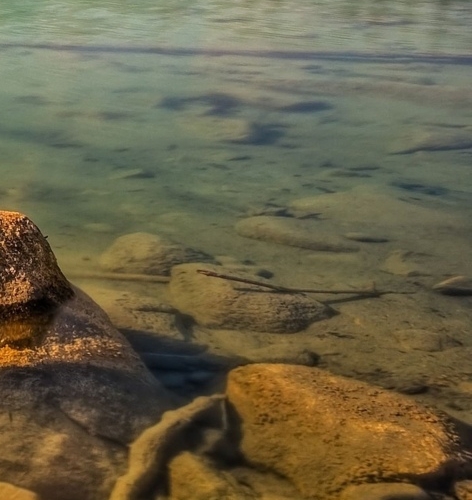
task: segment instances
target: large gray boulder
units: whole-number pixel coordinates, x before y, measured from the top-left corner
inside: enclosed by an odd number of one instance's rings
[[[163,412],[172,406],[172,399],[147,370],[125,339],[112,325],[106,315],[89,297],[69,283],[60,270],[49,244],[35,225],[24,215],[13,212],[0,212],[0,447],[2,451],[0,463],[0,480],[26,488],[49,500],[102,500],[107,497],[117,477],[125,467],[128,444],[147,427],[159,420]]]

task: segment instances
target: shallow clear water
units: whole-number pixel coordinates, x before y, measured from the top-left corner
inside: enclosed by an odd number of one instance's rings
[[[342,329],[365,328],[365,346],[383,343],[382,337],[405,327],[443,331],[469,348],[470,306],[468,299],[446,299],[430,292],[431,285],[453,274],[471,274],[470,244],[472,133],[472,4],[464,1],[319,1],[185,2],[66,0],[41,2],[4,0],[0,6],[0,94],[1,208],[26,212],[46,234],[66,273],[75,275],[98,268],[98,255],[119,235],[140,231],[163,234],[179,242],[234,261],[251,262],[274,273],[274,281],[289,286],[362,286],[374,279],[379,287],[419,286],[416,298],[405,304],[393,296],[380,302],[341,304]],[[243,238],[233,227],[243,217],[285,208],[296,200],[345,192],[320,212],[323,230],[339,236],[349,232],[375,233],[388,238],[386,245],[365,244],[356,255],[329,254]],[[346,353],[328,368],[378,382],[369,354],[362,351],[351,364]],[[451,386],[470,376],[464,365],[446,357],[437,374],[429,364],[414,375],[419,379],[450,376]],[[412,273],[389,260],[395,251],[410,252]],[[472,420],[472,395],[464,389],[459,417]],[[438,389],[426,396],[447,407],[452,389]],[[106,301],[106,293],[92,282],[78,281],[93,297]],[[386,368],[394,380],[411,361],[394,358],[397,364]],[[384,362],[387,366],[393,355],[385,350]]]
[[[431,124],[441,127],[464,127],[470,124],[470,60],[467,52],[472,44],[470,4],[463,2],[366,2],[359,5],[351,2],[243,3],[229,7],[218,2],[182,3],[161,6],[149,1],[135,5],[118,2],[63,2],[1,3],[2,86],[0,100],[3,111],[1,138],[4,173],[4,207],[34,213],[38,223],[50,233],[63,233],[82,242],[88,224],[107,223],[109,240],[115,234],[152,227],[164,211],[190,210],[205,223],[222,223],[245,209],[250,201],[285,200],[319,192],[320,182],[335,190],[364,183],[388,184],[391,175],[411,181],[439,185],[467,196],[468,152],[432,155],[419,163],[434,162],[438,167],[418,168],[418,159],[388,156],[393,141],[401,134]],[[326,161],[345,169],[373,162],[383,167],[376,175],[365,179],[346,178],[326,179],[326,170],[317,168]],[[285,110],[293,103],[312,100],[325,102],[328,109]],[[114,180],[127,169],[143,169],[153,178]],[[249,127],[257,127],[257,136],[241,141]],[[232,157],[248,157],[239,162]],[[100,233],[93,240],[103,241]]]

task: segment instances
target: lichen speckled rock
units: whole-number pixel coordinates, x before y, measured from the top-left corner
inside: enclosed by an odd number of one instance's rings
[[[173,268],[170,283],[171,304],[182,313],[192,316],[198,324],[207,327],[213,328],[280,333],[292,333],[302,330],[307,327],[313,322],[328,318],[333,315],[332,309],[302,294],[274,292],[257,286],[206,276],[197,271],[203,267],[207,270],[223,272],[220,267],[198,264],[184,264]]]
[[[12,212],[0,212],[0,448],[2,452],[0,480],[28,489],[49,500],[101,500],[107,497],[115,480],[125,463],[127,446],[143,429],[157,421],[172,404],[168,394],[147,370],[125,339],[112,325],[107,316],[89,297],[69,283],[60,270],[49,244],[35,225],[24,215]]]
[[[258,467],[275,472],[292,481],[306,499],[333,500],[350,484],[403,481],[420,485],[435,480],[442,480],[445,485],[452,481],[466,459],[459,431],[453,422],[445,415],[421,405],[406,397],[360,382],[331,374],[320,369],[296,366],[259,364],[238,368],[230,372],[227,389],[228,400],[241,420],[241,450],[248,462]]]
[[[0,242],[0,306],[3,317],[7,307],[20,307],[28,303],[43,301],[50,305],[57,305],[72,297],[73,293],[70,285],[57,265],[56,259],[49,245],[36,226],[25,216],[16,212],[1,211]]]
[[[213,258],[207,254],[170,241],[164,237],[154,234],[139,232],[124,235],[116,239],[109,248],[104,251],[100,258],[100,266],[106,271],[126,273],[161,275],[169,275],[172,266],[188,262],[213,262]]]

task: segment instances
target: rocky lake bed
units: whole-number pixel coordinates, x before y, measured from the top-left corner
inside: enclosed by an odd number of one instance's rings
[[[0,104],[8,117],[0,127],[2,171],[0,226],[0,498],[27,500],[354,500],[470,500],[472,496],[472,295],[471,224],[472,92],[470,88],[470,8],[462,3],[369,3],[319,2],[320,10],[304,2],[246,10],[246,6],[197,3],[176,12],[146,0],[135,5],[111,2],[101,9],[84,0],[51,15],[49,0],[35,6],[34,13],[9,11],[9,0],[0,5],[2,76]]]

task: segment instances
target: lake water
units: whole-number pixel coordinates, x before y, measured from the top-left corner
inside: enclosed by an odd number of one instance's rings
[[[272,282],[291,287],[360,288],[374,281],[379,289],[415,292],[411,295],[388,294],[381,298],[333,303],[341,315],[291,338],[294,345],[311,346],[327,369],[412,394],[472,423],[471,298],[442,296],[430,287],[453,275],[471,276],[472,158],[472,3],[464,1],[365,1],[321,0],[221,2],[214,1],[179,2],[79,0],[2,0],[0,7],[0,94],[1,208],[26,212],[47,236],[65,273],[92,295],[113,317],[112,301],[122,291],[165,299],[165,293],[156,284],[137,285],[86,279],[86,274],[102,272],[98,256],[118,237],[130,233],[149,232],[206,252],[228,263],[253,266],[273,274]],[[286,243],[300,223],[342,243],[358,245],[355,252],[318,251],[297,245],[276,243],[270,229],[250,239],[234,229],[238,221],[264,215],[289,226]],[[264,342],[278,345],[274,335],[221,350],[256,349]]]

